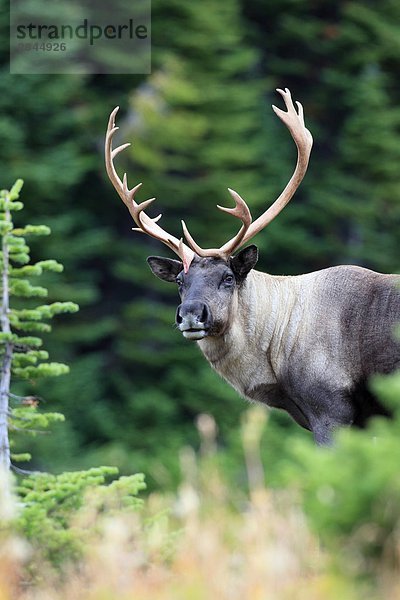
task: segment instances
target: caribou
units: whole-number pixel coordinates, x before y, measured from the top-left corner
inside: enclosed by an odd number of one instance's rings
[[[112,141],[117,129],[115,122],[118,106],[110,114],[105,141],[105,160],[107,173],[115,189],[131,214],[138,230],[164,243],[178,256],[179,260],[154,256],[147,259],[152,272],[161,280],[177,284],[181,301],[176,313],[176,326],[185,338],[195,341],[212,367],[245,398],[287,411],[299,425],[311,431],[317,444],[330,444],[336,427],[353,425],[363,427],[372,415],[389,415],[389,411],[370,391],[368,381],[373,374],[391,372],[400,367],[400,343],[395,339],[394,328],[400,317],[400,276],[381,274],[359,266],[341,265],[298,276],[275,276],[255,270],[258,254],[256,246],[246,244],[275,218],[292,198],[307,170],[313,139],[304,122],[303,107],[299,102],[293,103],[290,90],[277,90],[284,100],[286,111],[274,106],[273,110],[287,127],[297,147],[297,162],[292,176],[281,194],[263,214],[254,221],[246,203],[237,192],[228,189],[236,205],[232,208],[217,207],[240,220],[241,225],[237,234],[219,248],[203,249],[195,241],[182,220],[185,242],[171,235],[158,224],[161,215],[153,219],[144,212],[154,202],[154,198],[137,203],[135,197],[141,183],[129,189],[126,172],[121,180],[114,166],[114,158],[130,144],[125,143],[113,149]]]

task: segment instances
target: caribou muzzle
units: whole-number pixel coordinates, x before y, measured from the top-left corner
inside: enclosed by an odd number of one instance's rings
[[[185,302],[178,306],[176,316],[176,322],[179,329],[185,338],[193,340],[199,340],[207,336],[212,324],[212,317],[211,312],[207,304],[199,301],[192,301],[190,302]]]

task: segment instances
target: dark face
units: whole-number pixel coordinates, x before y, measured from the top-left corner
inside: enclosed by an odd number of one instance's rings
[[[151,269],[156,276],[165,281],[176,282],[181,299],[181,303],[178,307],[176,315],[176,324],[186,339],[199,340],[207,336],[220,336],[226,331],[229,325],[237,289],[242,285],[249,272],[256,264],[258,257],[258,252],[256,247],[252,245],[246,248],[227,261],[219,258],[205,258],[195,257],[187,273],[184,273],[181,261],[159,257],[149,257],[148,262]]]

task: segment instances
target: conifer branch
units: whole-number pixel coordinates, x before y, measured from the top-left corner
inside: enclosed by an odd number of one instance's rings
[[[28,472],[16,469],[12,462],[16,460],[29,460],[29,454],[11,454],[9,435],[14,431],[26,434],[43,434],[50,423],[63,420],[63,415],[56,413],[42,413],[36,410],[40,398],[33,396],[17,396],[10,391],[10,385],[15,378],[34,379],[41,377],[58,376],[68,372],[68,366],[57,362],[50,362],[48,352],[41,349],[42,341],[39,337],[30,336],[29,332],[41,333],[51,331],[50,325],[42,321],[51,319],[57,315],[78,310],[78,306],[71,302],[55,302],[48,304],[41,304],[32,308],[29,302],[21,308],[14,308],[11,304],[11,298],[15,296],[24,298],[43,297],[48,296],[46,287],[32,285],[28,277],[39,276],[45,271],[61,272],[63,268],[61,264],[52,259],[40,261],[34,265],[29,264],[30,249],[23,236],[28,235],[48,235],[50,231],[49,227],[28,225],[18,229],[14,228],[11,212],[23,209],[23,204],[18,200],[23,181],[18,179],[10,191],[4,190],[0,191],[0,283],[1,287],[0,306],[0,354],[1,358],[0,375],[0,468],[7,470],[11,468],[23,474]],[[10,408],[10,399],[21,405],[17,408]],[[20,335],[19,331],[26,332]]]

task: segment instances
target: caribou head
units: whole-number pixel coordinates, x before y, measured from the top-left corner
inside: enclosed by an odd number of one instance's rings
[[[134,230],[143,232],[161,241],[178,255],[180,260],[158,257],[148,257],[148,263],[154,274],[162,280],[176,283],[181,297],[181,303],[177,310],[176,321],[178,328],[187,339],[199,340],[205,337],[223,335],[229,326],[231,315],[238,301],[238,293],[251,269],[255,266],[258,256],[258,250],[253,244],[234,254],[274,219],[291,199],[306,173],[313,141],[311,134],[305,126],[302,106],[298,101],[296,110],[289,90],[277,89],[286,106],[286,112],[273,105],[273,110],[288,128],[297,147],[297,163],[291,178],[282,193],[268,209],[254,221],[246,203],[240,195],[232,189],[227,189],[235,202],[234,208],[218,207],[219,209],[239,219],[241,223],[241,227],[235,236],[219,248],[203,249],[195,242],[183,220],[182,225],[185,242],[167,233],[158,223],[161,216],[150,218],[144,211],[154,202],[154,198],[138,203],[134,198],[142,183],[130,189],[128,185],[126,172],[121,180],[117,173],[113,162],[116,155],[131,144],[127,143],[112,150],[112,139],[118,129],[115,125],[115,118],[118,111],[118,107],[111,113],[108,124],[105,143],[105,157],[107,173],[113,185],[129,211],[136,225]]]
[[[178,307],[176,315],[176,324],[186,339],[199,340],[207,336],[219,336],[225,332],[231,321],[231,316],[234,308],[237,304],[237,296],[238,290],[249,272],[256,264],[258,257],[258,252],[256,246],[252,245],[243,249],[235,256],[225,259],[217,257],[203,257],[195,256],[187,273],[182,268],[182,263],[176,260],[160,257],[149,257],[148,262],[154,274],[162,280],[177,283],[179,292],[182,302]]]

